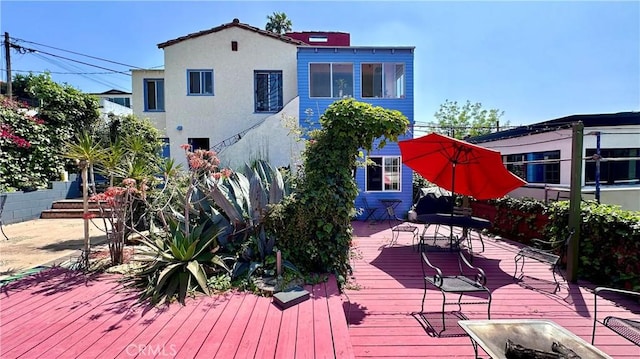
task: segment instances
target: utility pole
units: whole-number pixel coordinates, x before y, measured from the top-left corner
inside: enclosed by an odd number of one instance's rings
[[[11,67],[10,52],[10,48],[9,33],[5,31],[4,36],[4,40],[5,54],[6,64],[7,86],[7,95],[11,100],[12,96],[12,82]]]
[[[570,185],[569,224],[569,230],[573,229],[574,233],[568,245],[567,258],[567,278],[569,282],[576,283],[577,279],[579,243],[581,232],[582,217],[581,216],[581,198],[582,176],[583,148],[583,132],[584,126],[582,122],[573,123],[572,134],[571,174]]]

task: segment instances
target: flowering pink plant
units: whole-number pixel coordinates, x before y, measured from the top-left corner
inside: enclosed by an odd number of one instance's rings
[[[136,188],[136,180],[129,178],[122,180],[122,187],[116,186],[107,188],[107,190],[92,196],[90,200],[99,203],[102,216],[108,222],[109,226],[105,223],[111,259],[113,264],[121,264],[124,259],[124,254],[123,249],[125,242],[125,231],[127,218],[127,214],[133,211],[132,206],[135,199],[144,196],[146,186],[143,182],[140,189]]]
[[[14,143],[17,147],[26,148],[31,147],[31,143],[27,140],[21,137],[16,135],[11,127],[7,124],[0,124],[0,138],[6,138],[10,141]]]

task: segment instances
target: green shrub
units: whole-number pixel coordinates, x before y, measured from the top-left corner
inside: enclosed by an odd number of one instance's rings
[[[578,276],[596,284],[636,290],[640,290],[640,212],[624,210],[615,205],[599,204],[595,201],[581,201],[581,222],[579,248]],[[493,222],[492,232],[513,240],[528,244],[531,238],[531,233],[538,233],[537,237],[546,239],[563,238],[568,235],[569,217],[569,201],[560,201],[549,204],[529,198],[519,199],[506,197],[501,199],[479,202],[493,205],[496,209],[495,218],[490,218]],[[540,217],[549,217],[545,225],[533,220]],[[527,233],[520,226],[524,222],[531,231]]]
[[[599,204],[595,201],[582,201],[581,206],[582,219],[579,252],[578,276],[594,283],[635,290],[640,290],[640,212],[623,210],[615,205]],[[558,236],[568,228],[569,220],[569,201],[561,201],[552,203],[549,207],[550,221],[548,235],[552,237]]]
[[[11,188],[20,190],[30,188],[46,186],[51,178],[62,171],[59,159],[52,147],[48,135],[48,124],[38,117],[27,114],[28,108],[22,104],[2,96],[0,104],[0,191],[6,191]]]

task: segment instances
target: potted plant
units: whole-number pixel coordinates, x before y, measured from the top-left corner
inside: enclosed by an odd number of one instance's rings
[[[345,79],[341,78],[336,80],[335,79],[335,84],[338,89],[338,97],[342,98],[344,96],[344,92],[347,88],[348,87],[348,83]]]

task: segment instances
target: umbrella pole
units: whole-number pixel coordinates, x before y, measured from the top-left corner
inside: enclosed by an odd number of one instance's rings
[[[454,161],[452,164],[452,185],[451,189],[452,201],[451,215],[450,213],[451,218],[450,225],[450,251],[453,251],[453,224],[454,212],[453,207],[455,207],[455,180],[456,164]]]

